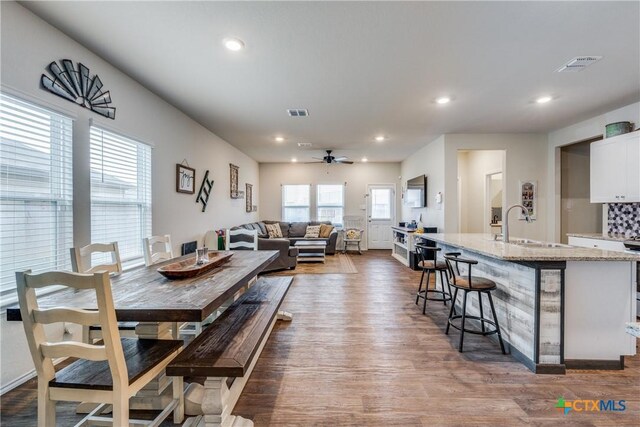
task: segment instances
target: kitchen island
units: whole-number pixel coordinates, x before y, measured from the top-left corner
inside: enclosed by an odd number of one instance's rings
[[[623,369],[625,355],[634,355],[636,351],[636,338],[625,332],[625,324],[636,319],[635,290],[636,262],[640,261],[640,256],[626,253],[515,239],[510,244],[495,240],[491,234],[416,234],[416,236],[437,242],[443,253],[460,252],[465,257],[477,260],[478,264],[473,267],[473,275],[485,277],[497,282],[497,289],[493,294],[503,337],[509,344],[512,355],[536,373],[564,373],[567,368],[584,369]],[[468,303],[467,313],[479,315],[478,301],[475,294]],[[486,305],[485,313],[491,312]]]

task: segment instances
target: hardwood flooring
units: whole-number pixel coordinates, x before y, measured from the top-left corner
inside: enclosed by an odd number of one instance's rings
[[[293,322],[278,322],[233,413],[253,420],[256,426],[303,426],[316,425],[339,426],[419,426],[480,425],[503,426],[528,425],[559,425],[604,426],[640,425],[640,356],[627,357],[624,371],[570,371],[565,375],[535,375],[510,356],[501,354],[498,344],[485,337],[465,335],[465,354],[457,351],[458,331],[443,335],[448,309],[441,303],[428,301],[426,317],[415,303],[415,293],[420,275],[397,262],[387,251],[369,251],[361,255],[349,255],[357,268],[358,274],[297,274],[282,308],[294,314]],[[2,396],[1,424],[9,426],[35,426],[35,381]],[[553,407],[560,396],[566,399],[610,399],[627,401],[627,411],[618,413],[573,411],[565,415]],[[58,425],[67,425],[78,419],[69,405],[58,405]]]

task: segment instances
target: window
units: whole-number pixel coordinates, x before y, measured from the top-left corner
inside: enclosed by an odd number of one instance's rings
[[[344,185],[317,185],[317,221],[331,221],[333,225],[342,226],[343,218],[344,197],[343,199]]]
[[[51,270],[70,269],[69,250],[73,245],[72,186],[72,119],[4,94],[0,94],[0,292],[15,289],[15,271],[30,269],[35,273]]]
[[[371,190],[371,219],[381,219],[386,220],[391,219],[392,215],[392,197],[393,195],[391,189],[385,188],[375,188]]]
[[[310,185],[283,185],[282,190],[282,204],[283,210],[282,217],[284,222],[308,222],[310,219]]]
[[[101,243],[118,242],[121,260],[125,263],[139,261],[143,256],[142,239],[151,235],[151,147],[125,137],[92,126],[90,133],[91,203],[91,239],[93,243]],[[93,262],[99,262],[99,255]]]

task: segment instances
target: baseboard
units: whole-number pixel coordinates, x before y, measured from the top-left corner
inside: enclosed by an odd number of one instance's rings
[[[565,362],[567,369],[597,370],[624,370],[624,356],[620,356],[619,360],[581,360],[566,359]]]
[[[16,388],[37,376],[36,370],[33,369],[13,380],[6,384],[3,384],[0,388],[0,395],[3,395],[8,392]],[[54,365],[56,365],[61,362],[67,359],[66,357],[64,358],[60,358],[53,361]]]

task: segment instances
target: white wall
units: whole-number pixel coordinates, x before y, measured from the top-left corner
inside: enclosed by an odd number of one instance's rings
[[[401,163],[401,180],[403,188],[406,187],[406,181],[424,173],[427,177],[427,208],[412,208],[401,204],[401,218],[405,221],[418,220],[419,215],[422,214],[423,218],[422,222],[425,227],[437,227],[439,232],[443,232],[444,228],[444,203],[440,204],[436,203],[436,194],[440,192],[444,193],[445,183],[444,154],[444,136],[441,136],[436,139],[428,143],[422,148],[410,156]]]
[[[258,213],[245,213],[244,200],[230,200],[229,195],[229,162],[240,166],[240,185],[243,190],[245,182],[254,184],[254,204],[259,198],[258,163],[224,141],[108,63],[16,3],[1,2],[1,78],[2,90],[74,117],[74,243],[81,246],[90,243],[89,130],[89,120],[94,119],[96,123],[112,130],[153,145],[153,234],[171,234],[178,254],[180,243],[196,239],[201,242],[204,234],[208,229],[225,227],[256,220]],[[51,60],[69,59],[81,62],[89,68],[91,73],[99,75],[106,89],[110,90],[114,105],[117,109],[115,120],[106,119],[39,88],[40,77]],[[1,355],[2,359],[0,382],[4,386],[34,368],[27,348],[21,323],[7,323],[4,311],[2,317]],[[197,170],[196,190],[206,169],[210,169],[210,177],[216,180],[206,213],[201,213],[201,206],[195,203],[195,196],[175,193],[175,165],[184,159]],[[61,327],[55,330],[56,337],[61,339]]]
[[[516,219],[516,213],[512,212],[510,224],[510,234],[515,237],[541,239],[545,238],[547,213],[546,188],[547,176],[546,165],[547,139],[546,135],[534,134],[447,134],[445,138],[444,150],[445,190],[445,230],[449,233],[458,233],[458,200],[457,196],[458,156],[458,150],[505,150],[505,165],[503,170],[505,207],[519,202],[518,182],[526,180],[538,180],[538,197],[537,220],[530,224]]]
[[[630,121],[635,123],[636,128],[640,126],[640,103],[634,103],[557,130],[548,134],[548,143],[547,168],[549,175],[547,182],[547,188],[549,207],[547,211],[547,219],[548,225],[547,240],[561,241],[561,225],[560,220],[561,198],[561,158],[560,147],[578,142],[605,134],[605,125],[621,121]]]
[[[312,184],[311,211],[312,220],[315,218],[315,194],[317,184],[346,184],[345,199],[345,215],[366,215],[366,210],[361,209],[366,203],[367,184],[396,184],[396,207],[400,200],[400,163],[355,163],[351,165],[334,165],[287,163],[262,163],[259,167],[259,171],[261,186],[259,211],[261,220],[280,220],[282,215],[281,209],[282,197],[281,186],[285,184]],[[398,219],[398,209],[396,209],[396,216]]]

